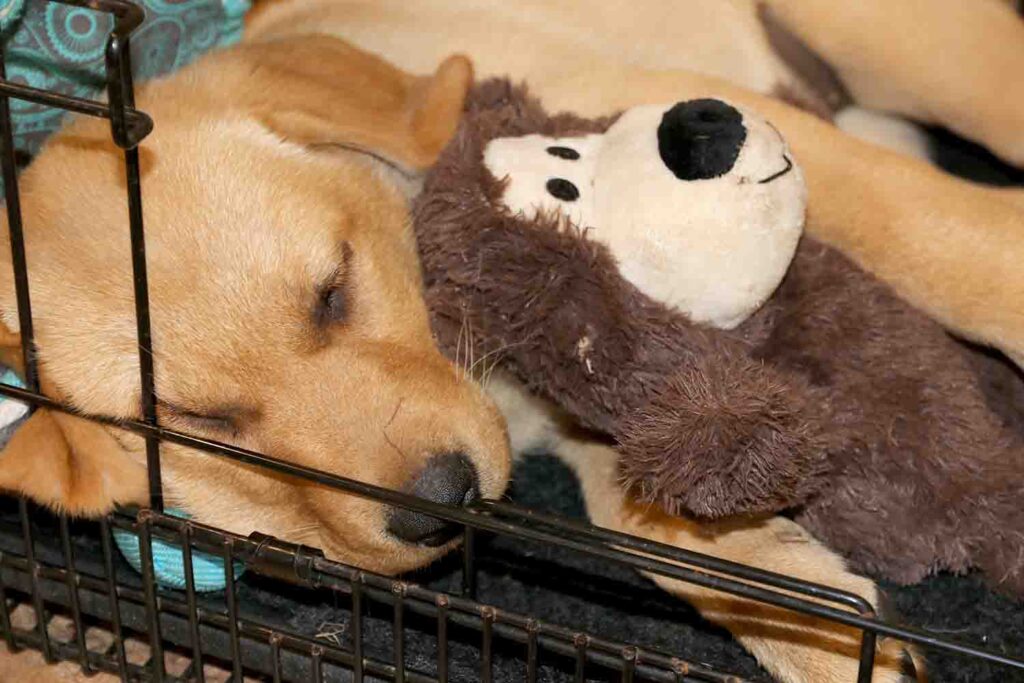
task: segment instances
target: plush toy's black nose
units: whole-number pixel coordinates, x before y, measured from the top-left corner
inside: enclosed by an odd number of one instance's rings
[[[725,174],[731,170],[736,161],[747,135],[742,116],[736,109],[722,101],[713,99],[700,99],[677,103],[664,114],[658,130],[658,140],[660,156],[667,167],[681,180],[696,180],[714,178]]]
[[[408,493],[438,503],[462,506],[468,504],[479,497],[476,470],[467,456],[461,453],[447,453],[432,457],[407,488]],[[439,519],[403,508],[391,508],[388,517],[388,532],[404,541],[434,547],[441,545],[455,536],[460,527]]]

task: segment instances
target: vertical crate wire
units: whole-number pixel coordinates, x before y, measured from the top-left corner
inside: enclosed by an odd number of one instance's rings
[[[127,111],[134,110],[134,91],[131,71],[129,34],[136,26],[126,27],[115,27],[106,47],[106,74],[112,133],[116,144],[124,150],[136,322],[139,359],[140,389],[143,422],[153,427],[157,426],[156,397],[145,242],[138,140],[131,128]],[[163,492],[158,438],[154,435],[146,435],[147,470],[149,484],[150,508],[158,512],[163,512]]]
[[[41,566],[37,561],[35,555],[35,540],[28,512],[28,505],[25,499],[19,499],[19,513],[25,557],[29,575],[29,582],[33,605],[36,616],[36,627],[41,645],[41,652],[48,663],[55,661],[52,646],[46,626],[47,620],[45,605],[39,583],[39,571]]]
[[[363,610],[363,597],[362,572],[355,576],[351,587],[352,613],[351,623],[353,647],[353,683],[363,683],[364,679],[363,626],[362,622]]]
[[[20,648],[18,646],[15,639],[11,621],[10,610],[8,603],[8,599],[4,582],[0,579],[0,630],[2,628],[8,649],[12,653],[18,652]],[[0,550],[0,569],[4,564],[5,554]]]
[[[61,540],[63,559],[66,569],[65,579],[71,610],[76,643],[79,655],[79,664],[86,674],[93,673],[92,668],[88,655],[85,638],[85,627],[82,616],[78,588],[78,575],[75,568],[75,560],[68,520],[67,516],[62,514],[59,518],[59,532]]]
[[[143,584],[151,658],[152,679],[157,683],[163,683],[165,676],[163,649],[163,640],[161,635],[160,614],[155,576],[154,561],[152,551],[151,518],[147,510],[140,514],[135,527],[136,534],[139,540]]]
[[[196,683],[205,683],[205,674],[203,668],[203,657],[194,574],[192,559],[192,550],[191,525],[186,521],[182,526],[181,536],[184,577],[190,636],[192,644],[193,677]]]
[[[233,541],[229,538],[224,538],[222,556],[224,566],[225,582],[225,598],[227,611],[233,679],[241,681],[243,666],[238,623],[239,619],[237,604],[234,567]]]
[[[282,670],[280,644],[282,639],[280,635],[276,633],[272,633],[269,638],[269,642],[271,649],[271,659],[272,679],[273,683],[282,683]]]
[[[110,617],[110,623],[117,664],[117,671],[121,676],[123,681],[127,681],[128,671],[128,666],[124,643],[119,596],[114,565],[111,530],[108,518],[103,518],[100,523],[100,531],[104,570],[109,599]]]
[[[448,679],[448,600],[446,595],[441,595],[436,598],[437,612],[437,677],[440,683],[447,683]]]
[[[392,631],[393,639],[393,657],[395,669],[395,683],[405,683],[405,628],[404,624],[405,612],[405,601],[406,585],[401,582],[396,582],[392,589],[394,594]]]

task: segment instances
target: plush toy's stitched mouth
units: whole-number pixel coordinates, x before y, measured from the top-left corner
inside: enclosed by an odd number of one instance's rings
[[[774,181],[788,174],[793,168],[793,161],[784,153],[783,158],[787,166],[782,170],[762,180],[758,181],[758,184],[766,184]]]

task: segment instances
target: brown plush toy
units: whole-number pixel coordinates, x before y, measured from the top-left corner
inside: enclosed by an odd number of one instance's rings
[[[800,234],[804,207],[803,180],[779,133],[754,114],[713,99],[639,108],[602,121],[547,114],[519,88],[496,80],[476,87],[460,131],[429,176],[414,213],[436,335],[448,353],[493,358],[531,390],[559,405],[583,426],[611,437],[621,453],[622,482],[642,500],[656,503],[672,513],[707,518],[788,510],[814,535],[849,558],[857,569],[902,582],[916,581],[932,571],[981,569],[993,587],[1024,597],[1024,446],[1018,378],[1011,367],[968,349],[838,253]]]

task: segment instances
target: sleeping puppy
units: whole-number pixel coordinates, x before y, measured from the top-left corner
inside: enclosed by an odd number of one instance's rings
[[[157,127],[141,148],[157,388],[163,424],[330,472],[452,503],[500,495],[508,478],[509,452],[504,425],[490,400],[440,355],[431,338],[404,196],[453,134],[472,73],[465,59],[447,59],[431,78],[413,78],[333,38],[276,38],[213,55],[177,75],[139,90],[139,107],[153,116]],[[139,418],[140,404],[123,163],[104,121],[78,120],[54,138],[21,178],[35,327],[45,392],[89,413]],[[420,516],[395,513],[373,503],[165,443],[162,454],[167,502],[203,522],[245,535],[256,530],[323,548],[329,557],[385,573],[422,566],[449,547],[447,529]],[[127,433],[50,411],[38,410],[0,456],[0,486],[73,513],[100,514],[118,503],[145,503],[144,441]],[[874,598],[871,582],[842,572],[839,560],[807,536],[770,544],[779,555],[763,557],[763,541],[790,532],[789,527],[707,530],[633,510],[618,491],[611,451],[572,438],[549,412],[497,383],[492,388],[513,425],[517,446],[530,443],[536,429],[580,475],[587,500],[604,502],[594,520],[668,542],[746,560],[767,559],[780,571],[807,571]],[[721,596],[687,592],[687,586],[666,585],[731,630],[784,681],[840,681],[856,666],[853,633]],[[17,316],[8,250],[0,267],[0,312],[10,350],[17,349]],[[893,643],[879,658],[876,681],[899,680],[898,652]]]
[[[504,422],[482,391],[439,354],[431,335],[405,195],[454,132],[472,74],[466,58],[450,57],[430,77],[414,77],[333,37],[306,37],[237,48],[211,55],[176,75],[139,89],[137,106],[155,119],[155,130],[140,149],[159,417],[167,427],[242,446],[301,465],[454,504],[502,494],[508,478],[509,456]],[[141,411],[123,155],[112,143],[107,121],[79,118],[54,137],[20,178],[35,332],[44,392],[87,413],[138,419]],[[451,531],[437,521],[166,443],[161,450],[167,503],[201,521],[244,535],[256,530],[321,547],[333,558],[389,574],[423,565],[450,547]],[[74,514],[98,515],[119,504],[147,502],[144,441],[133,434],[47,410],[38,410],[0,455],[0,487]],[[0,316],[8,352],[17,348],[19,326],[7,239],[0,251]]]

